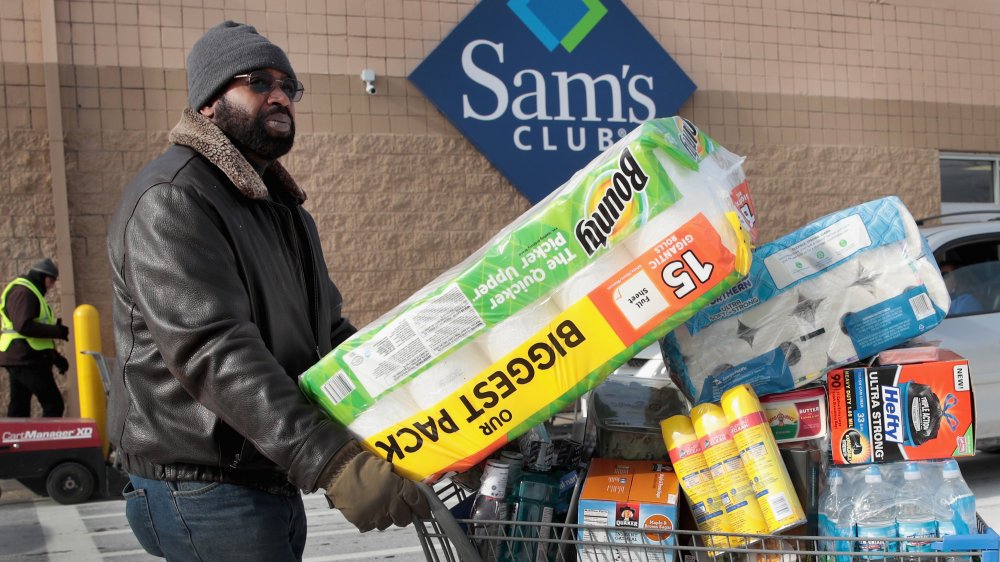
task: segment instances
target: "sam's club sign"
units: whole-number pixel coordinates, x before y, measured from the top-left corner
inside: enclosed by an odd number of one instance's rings
[[[409,78],[442,112],[530,201],[537,203],[638,124],[651,118],[674,115],[697,87],[620,0],[482,0],[411,74]]]

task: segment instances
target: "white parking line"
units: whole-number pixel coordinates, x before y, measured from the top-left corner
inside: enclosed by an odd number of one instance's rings
[[[103,558],[107,559],[125,556],[131,556],[144,555],[148,556],[148,553],[143,549],[138,549],[134,550],[122,551],[107,552],[103,553]]]
[[[66,506],[39,502],[36,506],[38,520],[41,527],[46,541],[45,550],[48,554],[48,559],[52,561],[58,561],[62,560],[76,562],[83,560],[100,560],[102,555],[82,522],[75,506]]]
[[[308,539],[312,539],[318,537],[344,535],[362,535],[357,529],[352,526],[343,528],[323,531],[317,531],[310,528],[308,532]],[[372,534],[366,536],[374,539],[376,534],[380,534],[384,537],[391,533],[395,535],[402,533],[408,535],[414,532],[411,528],[393,528],[378,533],[372,532]]]
[[[90,535],[95,537],[115,535],[122,534],[131,534],[132,532],[131,528],[127,527],[123,529],[117,529],[98,531],[94,531],[89,533]]]
[[[86,520],[90,520],[106,518],[123,518],[123,512],[112,512],[110,513],[97,514],[89,515],[82,515],[79,519]]]
[[[407,554],[423,554],[423,549],[418,546],[393,549],[377,550],[371,550],[363,552],[348,553],[326,556],[304,558],[302,562],[328,562],[350,560],[371,560],[380,557],[392,557]]]

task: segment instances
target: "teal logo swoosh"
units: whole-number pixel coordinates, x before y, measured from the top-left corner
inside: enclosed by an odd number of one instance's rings
[[[607,13],[607,8],[598,0],[509,0],[507,5],[550,52],[554,50],[560,45],[568,52],[572,52],[594,28]]]

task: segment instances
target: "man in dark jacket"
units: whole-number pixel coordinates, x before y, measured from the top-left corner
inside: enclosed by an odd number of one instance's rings
[[[28,273],[11,281],[0,296],[0,319],[2,326],[0,337],[0,363],[8,372],[10,380],[10,398],[6,417],[30,417],[31,395],[36,396],[41,406],[43,417],[62,417],[64,409],[64,403],[61,393],[54,380],[52,370],[54,365],[62,375],[69,369],[68,360],[55,350],[55,339],[68,340],[68,328],[62,324],[61,319],[56,319],[44,295],[54,286],[58,277],[58,268],[51,259],[45,258],[33,264]]]
[[[328,276],[315,222],[302,205],[306,196],[278,161],[293,145],[295,105],[304,91],[284,52],[247,25],[227,22],[207,31],[188,56],[188,106],[169,137],[173,145],[144,168],[126,188],[109,229],[117,366],[111,383],[109,434],[132,481],[126,492],[128,521],[143,547],[152,554],[178,560],[296,560],[302,557],[307,532],[300,492],[325,488],[328,500],[362,531],[409,523],[413,514],[428,515],[427,504],[415,484],[396,475],[389,463],[361,448],[342,427],[304,399],[295,378],[356,331],[341,314],[342,297]]]

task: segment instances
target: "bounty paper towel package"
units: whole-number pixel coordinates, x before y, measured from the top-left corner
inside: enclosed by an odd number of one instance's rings
[[[299,377],[300,386],[306,395],[355,434],[365,446],[392,463],[398,472],[414,479],[434,479],[447,472],[465,470],[601,382],[606,375],[734,285],[749,270],[752,206],[739,159],[684,119],[677,117],[646,122],[615,144],[549,196],[496,235],[485,246],[344,343]]]
[[[843,365],[899,344],[933,328],[943,319],[951,303],[940,273],[908,210],[897,197],[887,197],[831,214],[777,240],[754,249],[750,274],[722,297],[696,313],[690,320],[663,339],[662,349],[678,385],[695,402],[716,401],[724,391],[739,384],[748,383],[761,395],[790,390],[814,381],[832,367]]]

